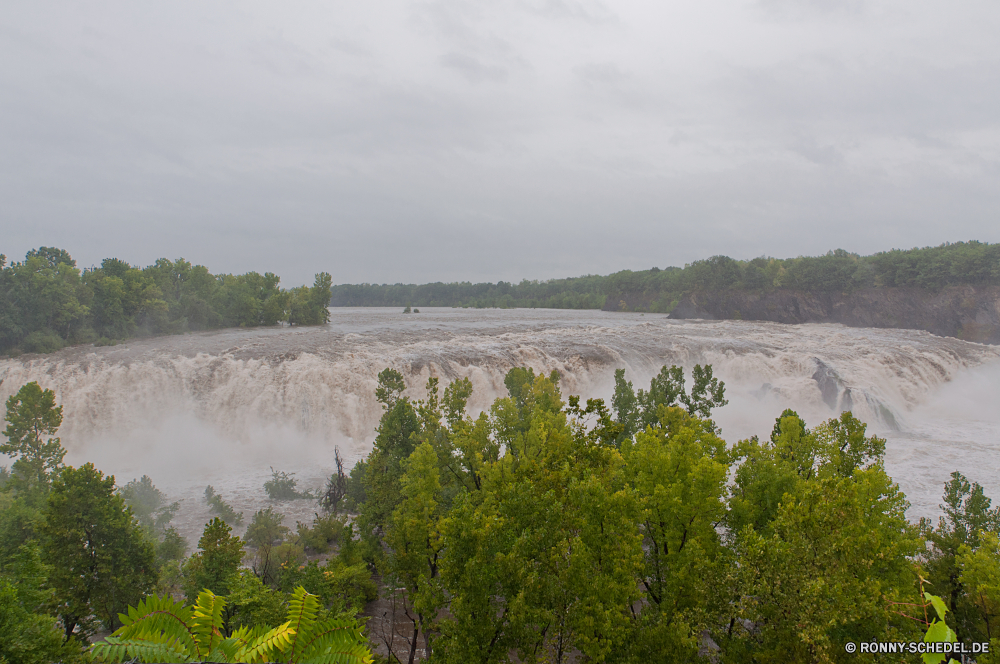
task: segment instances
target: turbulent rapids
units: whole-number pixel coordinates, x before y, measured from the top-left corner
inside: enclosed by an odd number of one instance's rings
[[[592,311],[435,309],[404,316],[396,309],[332,309],[332,323],[323,327],[234,330],[132,341],[115,347],[79,347],[44,356],[28,356],[0,361],[0,397],[6,398],[32,379],[55,391],[66,415],[60,434],[71,464],[91,460],[123,481],[145,473],[169,488],[204,486],[206,478],[223,487],[256,486],[269,465],[296,471],[314,485],[330,470],[335,443],[351,461],[367,454],[381,410],[374,397],[377,372],[390,366],[406,375],[412,397],[421,397],[426,377],[470,378],[476,390],[469,405],[481,410],[504,392],[502,378],[509,368],[523,364],[545,372],[559,370],[563,393],[610,398],[615,368],[625,367],[629,380],[642,387],[663,364],[711,363],[726,385],[730,404],[715,415],[729,442],[754,434],[767,435],[776,416],[789,405],[814,425],[848,408],[888,440],[887,468],[911,499],[913,516],[934,514],[947,475],[956,468],[1000,499],[997,471],[1000,431],[995,405],[1000,386],[1000,349],[916,331],[725,321],[676,321],[657,314],[627,314]]]

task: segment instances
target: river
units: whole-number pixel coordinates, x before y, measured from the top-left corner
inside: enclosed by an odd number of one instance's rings
[[[983,484],[990,496],[1000,498],[1000,349],[918,331],[736,321],[673,321],[664,315],[591,311],[426,308],[406,316],[399,309],[332,308],[330,324],[321,327],[230,330],[135,340],[113,347],[81,346],[46,355],[0,360],[0,396],[4,399],[32,379],[55,391],[65,413],[60,435],[72,465],[91,461],[123,482],[146,473],[185,508],[178,520],[195,532],[207,514],[199,495],[208,482],[246,513],[264,504],[263,482],[273,468],[294,472],[304,486],[317,488],[331,471],[334,444],[351,463],[369,452],[380,413],[374,394],[377,373],[390,366],[405,374],[411,397],[421,397],[427,377],[470,378],[475,390],[469,406],[478,412],[506,393],[501,379],[509,368],[523,364],[542,372],[560,371],[563,393],[610,399],[614,370],[623,366],[636,387],[647,387],[649,379],[664,364],[710,363],[726,384],[730,404],[714,414],[730,444],[750,435],[768,435],[775,419],[786,406],[794,408],[813,426],[849,408],[887,441],[886,468],[909,497],[911,518],[937,515],[943,484],[954,469]],[[316,504],[305,501],[286,511],[291,518],[309,518]]]

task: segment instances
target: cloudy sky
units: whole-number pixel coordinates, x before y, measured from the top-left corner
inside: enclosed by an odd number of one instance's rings
[[[719,253],[741,258],[813,254],[839,247],[863,253],[969,239],[1000,242],[1000,3],[990,0],[947,3],[924,0],[665,0],[299,1],[47,2],[5,2],[0,31],[0,251],[15,259],[39,244],[66,248],[86,267],[112,255],[143,266],[162,256],[203,263],[215,272],[276,271],[288,286],[310,281],[319,270],[332,272],[335,283],[544,278],[678,265]]]

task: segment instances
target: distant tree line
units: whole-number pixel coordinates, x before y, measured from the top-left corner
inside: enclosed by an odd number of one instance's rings
[[[557,280],[486,283],[377,284],[339,285],[332,288],[331,305],[336,306],[457,306],[466,307],[600,309],[610,297],[614,303],[624,294],[640,294],[653,303],[650,311],[669,312],[684,294],[697,291],[746,290],[761,292],[783,289],[819,292],[849,292],[860,289],[890,287],[910,287],[936,289],[957,285],[1000,285],[1000,245],[971,241],[910,250],[894,250],[863,256],[839,249],[820,256],[783,259],[760,257],[750,260],[737,260],[724,256],[716,256],[684,266],[638,271],[625,270],[606,276],[593,275]]]
[[[327,303],[332,279],[328,273],[317,274],[313,287],[279,288],[280,277],[272,273],[249,272],[241,275],[212,275],[205,266],[194,265],[183,259],[172,261],[164,258],[143,269],[116,258],[105,259],[98,268],[80,270],[66,250],[48,247],[29,251],[23,261],[7,264],[7,258],[0,253],[0,352],[50,352],[68,344],[97,342],[103,344],[138,336],[179,333],[217,328],[274,325],[281,321],[305,325],[325,323],[328,319]]]

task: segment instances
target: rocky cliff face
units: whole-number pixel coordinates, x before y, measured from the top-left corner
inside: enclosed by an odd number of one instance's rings
[[[850,293],[834,293],[779,290],[766,293],[747,291],[694,292],[683,297],[670,313],[670,317],[685,319],[737,319],[769,321],[795,324],[832,322],[854,327],[900,328],[925,330],[934,334],[983,343],[1000,344],[1000,287],[960,286],[934,291],[912,288],[884,288],[860,290]],[[643,296],[626,295],[615,302],[617,309],[648,310],[649,304]]]

